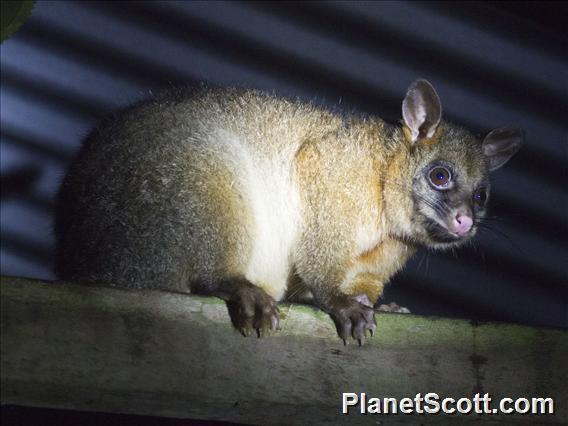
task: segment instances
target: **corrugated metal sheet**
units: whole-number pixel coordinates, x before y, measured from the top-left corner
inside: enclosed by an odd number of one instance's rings
[[[543,2],[512,4],[420,2],[39,2],[27,24],[1,47],[1,124],[2,216],[1,273],[51,279],[53,196],[66,167],[83,138],[100,117],[164,87],[204,80],[219,84],[256,87],[345,109],[375,114],[392,121],[399,119],[401,100],[409,83],[419,76],[431,80],[440,93],[446,118],[481,133],[506,124],[524,127],[528,140],[522,152],[494,176],[491,231],[478,236],[475,246],[447,254],[420,252],[387,290],[386,299],[408,306],[416,313],[459,316],[480,320],[503,320],[543,325],[568,326],[568,278],[567,113],[568,77],[567,36],[559,17],[566,16],[566,5]]]

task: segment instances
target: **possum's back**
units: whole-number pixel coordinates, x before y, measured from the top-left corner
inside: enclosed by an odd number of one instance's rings
[[[162,287],[186,291],[189,282],[209,280],[224,274],[243,275],[253,282],[270,287],[266,290],[278,299],[283,291],[290,268],[290,252],[299,232],[300,204],[293,159],[302,142],[339,129],[340,119],[325,111],[299,102],[284,100],[257,92],[232,89],[199,89],[194,91],[161,95],[148,102],[139,104],[104,122],[89,136],[63,182],[59,195],[56,220],[57,250],[57,272],[63,278],[102,282],[129,287]],[[275,259],[267,265],[266,258]]]

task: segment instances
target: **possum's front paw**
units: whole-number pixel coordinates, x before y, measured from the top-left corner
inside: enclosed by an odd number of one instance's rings
[[[347,340],[350,336],[357,340],[361,347],[368,330],[371,336],[376,328],[376,324],[372,305],[366,295],[361,295],[352,298],[347,296],[335,298],[332,302],[329,313],[335,324],[339,336],[343,341],[346,346]]]
[[[234,326],[243,336],[248,337],[254,329],[258,338],[263,336],[269,331],[279,329],[279,310],[273,298],[260,288],[253,285],[242,285],[227,302],[228,311]]]

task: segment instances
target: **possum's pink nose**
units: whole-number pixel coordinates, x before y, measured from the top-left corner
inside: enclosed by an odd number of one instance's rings
[[[454,225],[455,231],[459,236],[464,235],[468,233],[471,229],[473,224],[473,221],[471,217],[467,215],[462,214],[458,214],[455,219],[454,221]]]

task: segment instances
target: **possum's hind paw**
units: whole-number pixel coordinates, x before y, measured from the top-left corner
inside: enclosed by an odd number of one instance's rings
[[[394,302],[389,303],[391,304],[382,304],[378,307],[378,311],[385,312],[399,313],[403,313],[406,314],[411,312],[408,308],[400,306]]]
[[[231,299],[227,301],[227,305],[232,322],[234,326],[242,335],[246,337],[255,332],[259,338],[265,335],[269,332],[279,328],[280,315],[275,300],[262,289],[251,284],[240,286]]]
[[[336,298],[332,303],[333,307],[331,308],[329,313],[335,324],[339,336],[343,341],[345,345],[350,336],[358,341],[359,345],[361,346],[366,336],[368,330],[371,337],[376,329],[376,325],[373,308],[366,295],[362,295],[353,298],[345,297]]]

